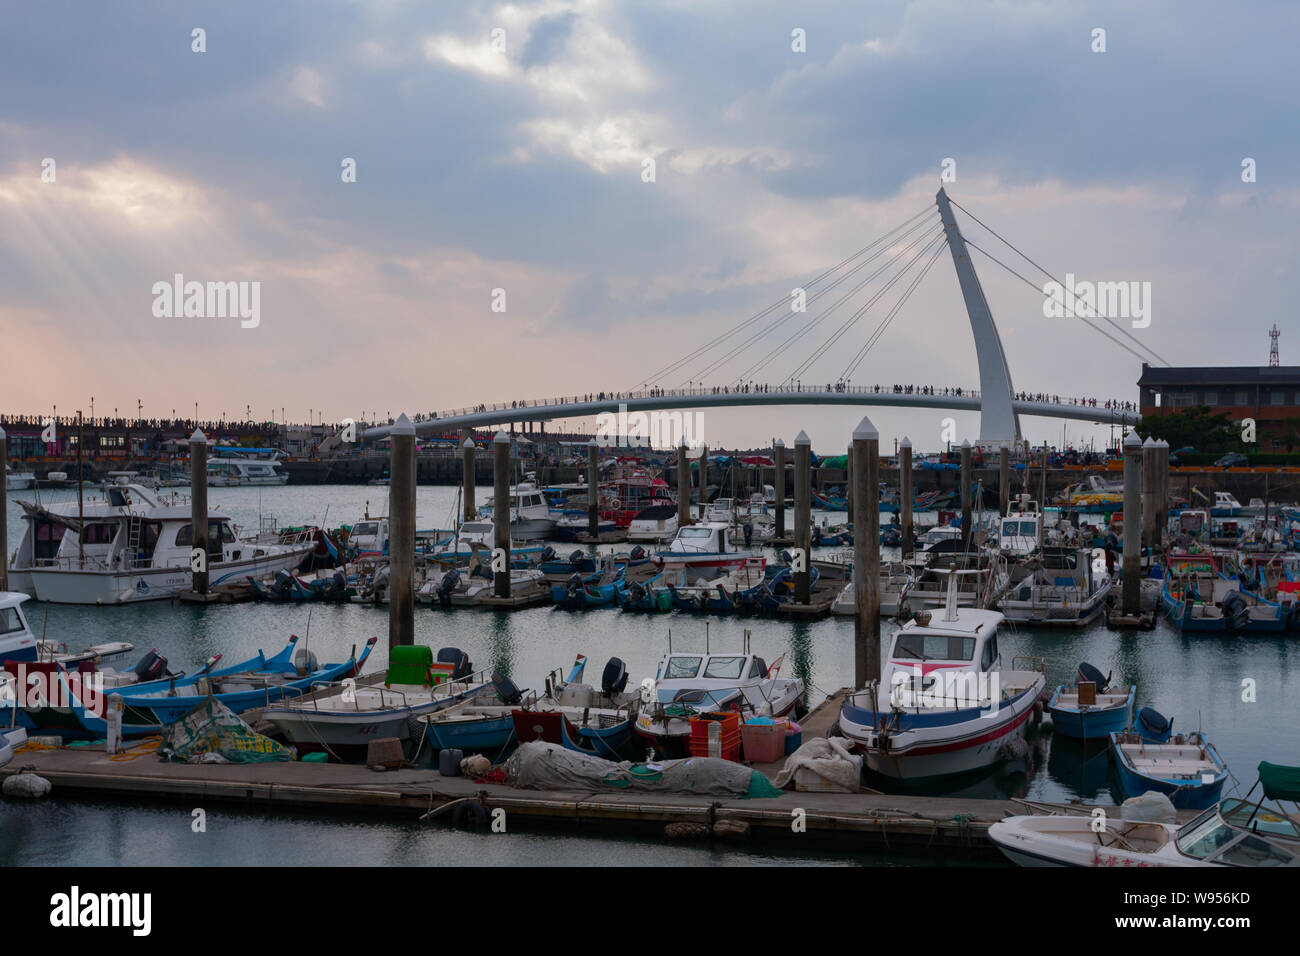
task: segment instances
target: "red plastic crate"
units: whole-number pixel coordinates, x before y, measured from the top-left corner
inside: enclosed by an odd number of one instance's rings
[[[691,755],[697,757],[709,757],[709,728],[712,723],[721,723],[721,756],[725,759],[739,762],[741,744],[739,715],[735,713],[723,713],[713,712],[694,717],[690,720],[691,732],[689,747]]]

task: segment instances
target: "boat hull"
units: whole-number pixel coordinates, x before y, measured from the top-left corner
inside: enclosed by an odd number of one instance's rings
[[[1078,710],[1078,709],[1058,707],[1057,702],[1061,692],[1059,687],[1046,707],[1051,715],[1054,733],[1080,740],[1108,739],[1111,733],[1120,733],[1132,723],[1135,687],[1130,687],[1126,702],[1119,706]]]

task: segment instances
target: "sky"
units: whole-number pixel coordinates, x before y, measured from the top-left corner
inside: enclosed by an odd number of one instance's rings
[[[1130,335],[1171,365],[1266,364],[1271,325],[1278,324],[1283,364],[1300,364],[1294,316],[1300,150],[1292,37],[1300,30],[1300,6],[1284,3],[869,2],[639,2],[401,3],[6,3],[0,9],[0,258],[1,407],[7,412],[70,412],[168,415],[330,421],[634,387],[929,207],[932,231],[939,184],[967,210],[1059,278],[1150,283],[1151,323]],[[1134,401],[1141,359],[1074,319],[1045,317],[1042,292],[977,253],[974,258],[1018,390]],[[951,258],[944,252],[853,372],[852,384],[978,386],[973,339]],[[844,448],[863,410],[797,407],[706,411],[709,443],[756,447],[805,429],[823,454]],[[727,385],[769,353],[759,378],[775,384],[800,367],[872,293],[870,285],[819,325],[813,305],[706,376],[708,384]],[[184,314],[157,301],[178,273],[187,282],[258,283],[258,320]],[[906,433],[920,449],[940,447],[945,418],[953,418],[957,440],[978,438],[977,414],[870,408],[884,446]],[[802,381],[837,381],[898,297],[887,293],[800,375]],[[1030,441],[1107,441],[1109,428],[1024,417]],[[965,236],[1041,287],[1045,277],[959,210]],[[694,382],[714,352],[655,383]]]

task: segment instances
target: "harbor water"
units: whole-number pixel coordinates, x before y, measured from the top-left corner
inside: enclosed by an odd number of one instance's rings
[[[58,796],[40,805],[0,803],[0,864],[42,863],[347,864],[493,863],[600,864],[614,854],[629,864],[824,862],[828,864],[907,862],[906,858],[872,859],[819,847],[797,853],[748,847],[672,845],[657,838],[572,837],[538,830],[487,838],[405,821],[252,813],[211,806],[208,825],[238,839],[209,840],[190,831],[190,809],[164,803],[145,806],[75,800]],[[1243,794],[1254,781],[1260,760],[1300,765],[1293,669],[1300,663],[1300,644],[1294,636],[1183,635],[1162,620],[1152,631],[1111,631],[1100,621],[1080,630],[1004,627],[998,643],[1005,667],[1019,654],[1045,658],[1049,687],[1071,680],[1082,660],[1114,674],[1114,683],[1137,685],[1137,707],[1151,706],[1174,719],[1174,731],[1202,730],[1226,761]],[[753,651],[806,679],[810,706],[853,680],[853,620],[842,616],[810,620],[763,617],[623,613],[615,609],[568,611],[545,605],[512,612],[471,609],[447,610],[416,605],[415,640],[433,647],[459,646],[477,667],[503,670],[522,688],[539,688],[548,672],[569,666],[578,653],[590,658],[589,677],[596,677],[610,656],[625,660],[632,683],[652,675],[671,638],[673,649],[737,650],[749,629]],[[108,608],[27,603],[32,630],[74,648],[109,641],[130,641],[137,657],[154,647],[177,669],[192,670],[212,653],[231,661],[280,648],[292,633],[322,661],[340,661],[374,635],[381,638],[366,672],[386,666],[387,606],[249,603],[197,607],[158,601]],[[986,774],[946,782],[911,792],[1112,804],[1113,770],[1103,741],[1084,746],[1043,729],[1032,736],[1028,753]],[[211,489],[209,502],[251,534],[272,514],[282,526],[309,523],[333,527],[385,512],[387,489],[368,485]],[[455,487],[419,487],[417,528],[449,527],[458,502]],[[23,532],[19,499],[32,500],[34,491],[9,492],[9,553]],[[75,491],[40,492],[46,503],[75,499]],[[885,621],[881,631],[885,646],[895,626]],[[886,781],[867,781],[887,791]]]

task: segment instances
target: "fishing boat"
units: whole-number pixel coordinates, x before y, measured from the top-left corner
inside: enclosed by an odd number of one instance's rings
[[[556,605],[567,608],[588,608],[614,606],[620,605],[626,586],[626,567],[616,564],[612,556],[607,556],[601,571],[593,575],[574,574],[567,582],[550,586],[551,597]]]
[[[674,608],[672,592],[664,585],[666,572],[662,570],[644,582],[634,581],[629,583],[623,596],[622,609],[628,611],[667,612]]]
[[[256,599],[279,603],[290,603],[317,601],[321,595],[313,589],[308,587],[291,572],[281,569],[268,579],[262,581],[250,575],[247,579]]]
[[[1055,733],[1081,740],[1106,739],[1110,734],[1124,730],[1131,724],[1136,685],[1110,689],[1111,676],[1103,676],[1097,668],[1085,662],[1079,665],[1076,683],[1057,687],[1046,708],[1051,715]]]
[[[1261,761],[1258,781],[1245,798],[1227,798],[1181,826],[1156,822],[1129,821],[1113,815],[1026,815],[1009,817],[991,824],[987,834],[1005,856],[1021,866],[1133,867],[1218,866],[1259,867],[1300,866],[1300,828],[1294,815],[1264,805],[1264,800],[1300,802],[1300,769]],[[1256,787],[1262,787],[1262,796],[1256,804],[1249,801]]]
[[[268,659],[261,651],[257,656],[223,669],[213,669],[220,656],[210,658],[196,674],[182,678],[161,680],[134,686],[121,694],[124,706],[122,732],[126,737],[152,734],[184,717],[209,693],[236,714],[256,706],[265,706],[301,696],[318,684],[328,684],[359,673],[377,641],[375,637],[368,640],[359,659],[354,653],[347,661],[320,666],[309,651],[295,652],[297,637],[293,636],[280,652]],[[59,669],[64,692],[72,702],[72,713],[87,731],[100,737],[106,736],[107,727],[102,700],[76,693],[68,683],[66,670]]]
[[[1095,562],[1090,549],[1045,547],[1042,552],[1026,560],[1008,565],[1009,584],[998,601],[998,606],[1008,621],[1039,626],[1083,627],[1103,613],[1114,582],[1105,568],[1104,561]]]
[[[466,654],[458,648],[442,648],[435,658],[430,646],[416,645],[391,648],[389,666],[382,684],[358,685],[354,682],[338,683],[319,688],[297,700],[287,700],[262,710],[262,718],[272,723],[299,752],[324,752],[341,760],[364,758],[370,741],[389,737],[410,745],[414,719],[483,695],[492,684],[482,673],[476,673]]]
[[[1218,803],[1229,771],[1215,749],[1199,732],[1175,735],[1164,743],[1147,742],[1138,732],[1111,733],[1109,738],[1112,757],[1115,763],[1120,790],[1124,799],[1152,791],[1166,795],[1177,809],[1201,810]]]
[[[765,558],[750,558],[739,565],[722,569],[714,576],[705,575],[683,565],[665,565],[654,587],[669,590],[674,608],[681,610],[721,612],[735,611],[745,605],[747,593],[751,602],[757,599],[758,592],[766,583]]]
[[[418,718],[425,738],[433,751],[458,750],[466,752],[498,753],[514,742],[514,727],[513,710],[537,696],[535,692],[521,690],[504,674],[493,672],[489,686],[483,692]]]
[[[903,613],[915,576],[911,566],[903,562],[887,562],[880,565],[880,577],[878,587],[880,606],[880,616],[885,617],[896,617]],[[832,604],[831,613],[837,615],[850,616],[856,613],[856,601],[853,583],[850,579]]]
[[[761,552],[737,548],[729,523],[722,521],[706,521],[681,527],[667,549],[656,553],[652,559],[659,568],[686,568],[691,579],[703,576],[715,576],[721,571],[740,567],[748,560],[762,557]]]
[[[640,467],[619,465],[610,479],[601,483],[599,490],[601,505],[600,518],[604,521],[612,521],[616,529],[627,529],[636,516],[646,509],[655,506],[676,506],[671,491],[665,481],[648,470]]]
[[[958,606],[956,579],[967,572],[954,571],[942,619],[924,611],[897,630],[882,678],[849,696],[840,709],[839,730],[863,755],[868,769],[899,781],[949,776],[985,768],[1020,755],[1028,722],[1037,712],[1046,686],[1041,660],[1026,658],[1014,660],[1012,669],[1003,670],[997,635],[1004,616],[1000,612]]]
[[[684,756],[688,753],[692,718],[705,713],[734,712],[743,717],[801,715],[805,684],[801,677],[782,678],[778,676],[783,657],[769,667],[762,658],[747,651],[741,653],[671,652],[661,660],[654,679],[643,682],[640,707],[636,722],[636,733],[663,756]]]
[[[546,696],[511,711],[515,737],[519,742],[542,741],[559,745],[576,752],[618,761],[631,756],[630,746],[635,739],[633,728],[639,695],[626,692],[628,674],[624,662],[618,658],[610,658],[603,671],[599,690],[582,682],[587,658],[579,653],[567,677],[561,678],[558,669],[546,678]]]
[[[524,480],[509,489],[510,523],[510,535],[512,539],[522,541],[540,540],[549,537],[556,525],[557,520],[541,490],[534,481]],[[490,505],[481,510],[484,516],[492,516],[492,510]]]
[[[476,555],[467,567],[445,567],[430,569],[424,582],[416,589],[415,598],[416,602],[446,607],[481,606],[485,598],[495,595],[495,575],[488,565],[480,563]],[[544,593],[548,587],[548,581],[540,569],[529,566],[509,568],[511,596],[518,598]],[[388,599],[386,591],[382,599],[386,603]]]
[[[1210,509],[1211,516],[1216,518],[1231,517],[1236,517],[1246,513],[1246,509],[1231,492],[1217,490],[1214,494],[1214,502]]]
[[[165,499],[138,484],[106,487],[103,496],[48,507],[23,501],[25,528],[10,568],[12,586],[42,601],[76,604],[119,604],[172,598],[192,585],[191,556],[194,540],[189,500]],[[208,574],[211,587],[252,576],[261,579],[298,566],[316,546],[310,539],[268,542],[238,537],[230,517],[210,507],[208,517]]]

